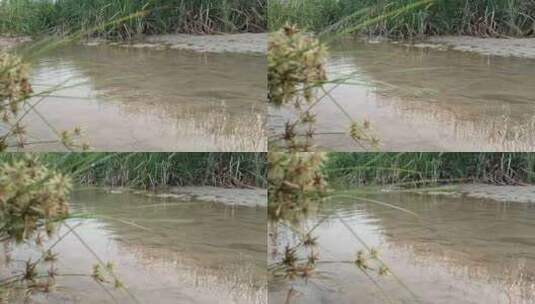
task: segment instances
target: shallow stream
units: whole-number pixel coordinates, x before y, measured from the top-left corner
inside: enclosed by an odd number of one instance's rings
[[[301,227],[305,232],[319,224],[312,232],[312,237],[317,237],[319,260],[315,273],[306,281],[302,279],[291,281],[281,278],[270,279],[269,291],[270,303],[285,303],[290,293],[291,303],[430,303],[438,304],[457,303],[505,303],[526,304],[535,302],[535,205],[526,203],[508,203],[477,199],[433,196],[403,193],[385,193],[365,197],[406,209],[416,215],[374,203],[344,198],[335,199],[309,215]],[[271,224],[268,243],[270,264],[279,261],[285,246],[299,241],[287,226]],[[359,249],[366,251],[359,238],[368,246],[378,250],[379,256],[390,269],[390,274],[385,276],[369,271],[366,275],[355,263]],[[378,267],[370,259],[372,267]]]
[[[408,45],[387,43],[369,43],[349,39],[331,43],[327,69],[331,80],[348,78],[347,83],[337,87],[331,92],[334,99],[357,121],[369,120],[373,129],[372,133],[381,141],[380,150],[387,151],[535,151],[535,84],[535,60],[529,59],[486,56],[475,53],[467,53],[445,49],[412,47]],[[313,110],[317,115],[316,142],[318,149],[336,151],[352,151],[364,149],[348,136],[350,122],[333,102],[326,99]],[[286,120],[295,114],[292,108],[277,109],[270,108],[270,136],[281,134]]]
[[[61,144],[53,143],[57,136],[48,124],[58,131],[71,130],[76,126],[81,126],[85,134],[83,138],[96,151],[264,151],[266,147],[264,129],[266,85],[266,60],[264,55],[229,53],[199,53],[191,51],[128,48],[103,44],[95,46],[73,46],[57,49],[36,59],[32,66],[32,83],[36,92],[53,91],[42,100],[35,98],[31,103],[40,101],[36,108],[41,115],[31,114],[22,121],[28,128],[28,143],[25,149],[39,151],[65,150]]]
[[[112,194],[102,190],[87,189],[73,192],[72,216],[83,214],[86,219],[72,219],[67,222],[103,262],[112,262],[115,266],[115,272],[127,289],[139,303],[200,303],[267,303],[266,276],[266,209],[259,207],[241,207],[198,201],[182,201],[152,197],[130,193]],[[58,273],[55,290],[51,293],[35,293],[30,303],[115,303],[112,297],[90,277],[96,258],[71,232],[55,247],[54,252],[59,254],[56,266]],[[20,269],[29,256],[36,255],[23,245],[12,249],[11,256],[17,258],[9,263],[12,270]],[[113,284],[106,286],[118,303],[135,303],[131,296],[122,290],[113,289]],[[62,227],[49,243],[53,242],[66,233],[68,228]]]

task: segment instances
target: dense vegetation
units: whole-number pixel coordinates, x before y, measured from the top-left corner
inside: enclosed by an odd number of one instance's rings
[[[288,22],[316,32],[335,30],[345,32],[362,32],[374,35],[381,35],[407,38],[428,35],[461,34],[484,36],[499,36],[503,35],[522,36],[534,35],[535,23],[535,1],[529,0],[378,0],[270,0],[269,5],[268,23],[271,30],[276,30]]]
[[[531,183],[535,182],[535,155],[530,153],[331,153],[325,169],[331,179],[343,184],[355,186],[366,184],[417,183],[425,184],[426,183],[458,181],[475,181],[498,184],[510,184]]]
[[[265,27],[265,0],[113,0],[46,0],[42,1],[32,0],[5,0],[0,2],[0,33],[4,34],[25,35],[34,35],[42,33],[68,33],[76,31],[91,31],[95,27],[99,28],[97,35],[125,38],[130,38],[138,34],[152,34],[176,32],[195,33],[264,31]]]
[[[175,185],[197,185],[233,187],[248,187],[252,186],[265,187],[266,161],[266,155],[262,153],[66,153],[45,153],[40,155],[41,161],[49,167],[54,168],[72,177],[74,181],[83,184],[91,184],[151,188]],[[0,154],[0,162],[9,162],[22,156],[14,154]]]

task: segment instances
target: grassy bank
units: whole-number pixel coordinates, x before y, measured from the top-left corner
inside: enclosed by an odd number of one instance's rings
[[[430,183],[442,183],[464,181],[474,181],[498,184],[508,184],[531,183],[535,182],[535,154],[529,153],[330,153],[325,169],[332,183],[348,186],[357,186],[373,184],[393,184],[424,185]]]
[[[503,35],[518,36],[533,36],[535,27],[535,2],[530,0],[394,0],[273,0],[269,2],[268,24],[271,30],[276,30],[288,22],[309,30],[320,32],[328,30],[407,38],[431,35],[460,34],[482,36],[499,36]]]
[[[36,35],[44,33],[71,33],[75,31],[84,31],[96,27],[104,27],[95,35],[108,37],[131,38],[138,34],[185,33],[242,32],[255,32],[262,31],[266,28],[265,21],[266,0],[110,0],[41,0],[5,0],[0,2],[0,34],[25,35]]]
[[[130,187],[149,188],[190,185],[203,186],[244,187],[265,187],[266,157],[264,153],[46,153],[39,154],[41,160],[51,168],[55,168],[73,178],[75,182],[86,185],[126,186]],[[17,154],[6,154],[0,154],[0,162],[10,161],[21,156]]]

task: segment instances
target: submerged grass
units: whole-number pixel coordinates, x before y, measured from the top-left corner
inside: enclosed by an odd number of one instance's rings
[[[535,2],[530,0],[484,0],[478,1],[466,0],[318,0],[271,0],[269,4],[268,23],[270,30],[276,30],[288,23],[295,24],[305,29],[317,32],[330,31],[345,31],[368,33],[366,34],[409,38],[430,35],[461,34],[481,36],[533,36],[535,29]]]
[[[343,186],[359,186],[373,184],[395,184],[422,185],[434,183],[442,183],[454,181],[476,181],[495,184],[519,184],[535,182],[535,155],[531,153],[331,153],[325,168],[326,173],[334,183]]]
[[[97,36],[125,38],[131,38],[139,34],[154,34],[178,32],[191,33],[236,32],[255,32],[264,31],[266,27],[265,12],[267,4],[265,0],[116,0],[112,1],[104,0],[46,0],[42,1],[26,0],[6,0],[0,2],[0,33],[18,35],[36,35],[46,33],[70,33],[76,31],[83,31],[128,16],[143,12],[139,16],[111,26],[97,32]]]
[[[91,184],[148,188],[191,185],[204,186],[243,187],[266,187],[266,153],[45,153],[40,155],[41,160],[48,165],[72,176],[75,181],[84,184]],[[20,156],[15,154],[0,154],[0,162],[9,161]]]

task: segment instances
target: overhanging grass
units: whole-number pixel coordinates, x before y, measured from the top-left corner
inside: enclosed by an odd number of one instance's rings
[[[141,16],[131,18],[98,32],[100,36],[130,38],[138,34],[154,34],[178,32],[193,33],[232,32],[256,32],[266,30],[265,20],[266,0],[115,0],[111,1],[107,0],[5,0],[0,2],[0,34],[33,35],[53,32],[60,33],[82,31],[126,17],[141,12],[146,12]]]
[[[358,186],[374,184],[396,184],[423,185],[431,183],[442,183],[464,181],[475,181],[501,184],[535,183],[535,154],[529,153],[331,153],[325,169],[332,182],[346,186]]]
[[[300,27],[311,31],[320,32],[327,30],[345,31],[351,29],[355,32],[407,38],[428,35],[461,34],[484,36],[498,36],[502,35],[523,36],[534,35],[535,23],[535,1],[529,0],[378,0],[270,0],[269,4],[268,22],[270,30],[277,30],[286,23],[296,24]]]
[[[202,186],[243,187],[253,186],[260,187],[266,187],[266,153],[41,153],[40,157],[44,163],[72,176],[80,184],[124,186],[144,188],[191,185]],[[20,154],[2,153],[0,157],[0,162],[9,161],[13,158],[21,157]]]

